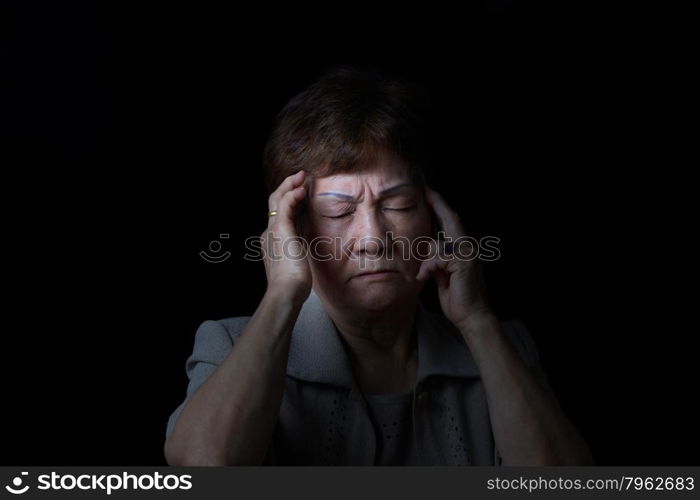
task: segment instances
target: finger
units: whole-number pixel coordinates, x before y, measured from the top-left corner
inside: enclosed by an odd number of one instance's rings
[[[296,234],[295,224],[297,213],[302,201],[306,197],[307,190],[306,186],[302,185],[287,191],[278,202],[276,210],[277,214],[269,217],[269,227],[279,232],[282,231],[291,234]]]
[[[303,181],[306,174],[304,170],[301,170],[285,178],[278,188],[268,197],[268,209],[271,211],[278,210],[279,200],[289,191],[298,187]]]
[[[298,187],[300,183],[302,183],[305,176],[305,171],[301,170],[285,178],[278,188],[272,193],[268,199],[268,206],[269,210],[276,210],[279,204],[279,200],[289,191]]]
[[[421,263],[418,273],[416,276],[417,281],[422,281],[428,279],[430,275],[432,267],[434,266],[433,260],[426,260]]]
[[[421,265],[416,279],[420,281],[426,280],[432,276],[436,281],[439,288],[443,288],[449,286],[450,273],[448,268],[449,262],[445,261],[438,257],[425,261]]]
[[[445,235],[455,239],[466,235],[463,227],[456,212],[452,210],[441,195],[426,185],[425,188],[425,197],[428,204],[435,213],[442,230],[445,232]]]
[[[444,252],[443,251],[444,243],[431,238],[427,239],[427,249],[425,246],[426,240],[422,241],[420,246],[415,248],[416,254],[421,260],[421,265],[416,279],[427,279],[429,276],[429,269],[435,265],[434,261],[442,256]]]

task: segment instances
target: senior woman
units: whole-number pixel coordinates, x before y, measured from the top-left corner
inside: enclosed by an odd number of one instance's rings
[[[269,194],[268,226],[262,235],[267,289],[254,315],[204,322],[196,333],[193,352],[185,364],[190,382],[184,402],[171,414],[166,432],[165,455],[171,465],[496,465],[589,464],[592,460],[587,446],[560,408],[539,365],[532,339],[521,322],[502,322],[495,316],[484,294],[477,261],[443,245],[466,234],[459,218],[440,195],[425,184],[423,169],[430,166],[429,104],[419,86],[375,70],[341,67],[329,71],[285,106],[278,116],[263,155]],[[426,310],[420,302],[421,290],[430,277],[436,280],[442,314]],[[446,238],[433,239],[435,220]]]

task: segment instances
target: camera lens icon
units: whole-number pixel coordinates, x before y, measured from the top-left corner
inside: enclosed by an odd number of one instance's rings
[[[208,249],[210,253],[206,251],[200,251],[199,254],[201,258],[207,262],[212,263],[220,263],[226,261],[232,254],[227,250],[222,253],[222,246],[221,241],[217,240],[214,240],[209,243]],[[225,233],[218,236],[220,240],[226,240],[230,238],[230,235]]]
[[[29,489],[29,485],[26,485],[22,488],[21,486],[23,481],[22,476],[27,476],[29,472],[21,472],[21,475],[13,478],[12,482],[12,486],[8,485],[5,486],[6,490],[11,493],[17,495],[25,493]]]

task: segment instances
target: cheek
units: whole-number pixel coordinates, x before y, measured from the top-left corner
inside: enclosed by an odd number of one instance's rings
[[[334,257],[326,257],[333,254],[333,249],[318,244],[317,250],[326,256],[321,258],[314,256],[310,259],[309,263],[313,274],[316,280],[326,285],[336,285],[340,284],[345,274],[345,262]]]
[[[405,239],[402,243],[395,248],[395,258],[401,261],[400,265],[414,276],[422,262],[417,256],[415,249],[415,245],[416,241],[423,241],[424,237],[429,237],[431,233],[431,219],[427,210],[422,210],[415,213],[412,217],[408,217],[399,224],[396,225],[395,234]],[[407,245],[407,248],[401,245]]]
[[[336,250],[336,245],[333,239],[327,236],[318,236],[310,241],[310,247],[309,249],[312,256],[316,261],[327,266],[327,263],[335,260]]]
[[[316,234],[316,236],[307,240],[309,243],[309,249],[311,260],[311,264],[319,274],[337,274],[339,269],[347,259],[343,251],[343,245],[344,239],[340,237],[326,233],[320,234]]]
[[[431,224],[431,220],[429,215],[426,211],[422,210],[411,215],[395,220],[394,227],[394,233],[411,239],[422,236],[426,236],[430,234]]]

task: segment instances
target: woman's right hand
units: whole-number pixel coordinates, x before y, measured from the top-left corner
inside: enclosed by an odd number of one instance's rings
[[[309,295],[312,284],[312,277],[308,259],[307,245],[297,233],[295,225],[296,216],[306,195],[305,177],[306,173],[302,170],[295,174],[288,176],[273,193],[269,196],[268,205],[270,211],[277,211],[276,215],[268,216],[268,226],[261,236],[262,240],[262,247],[265,253],[264,260],[268,289],[288,294],[292,300],[297,300],[303,303]]]

